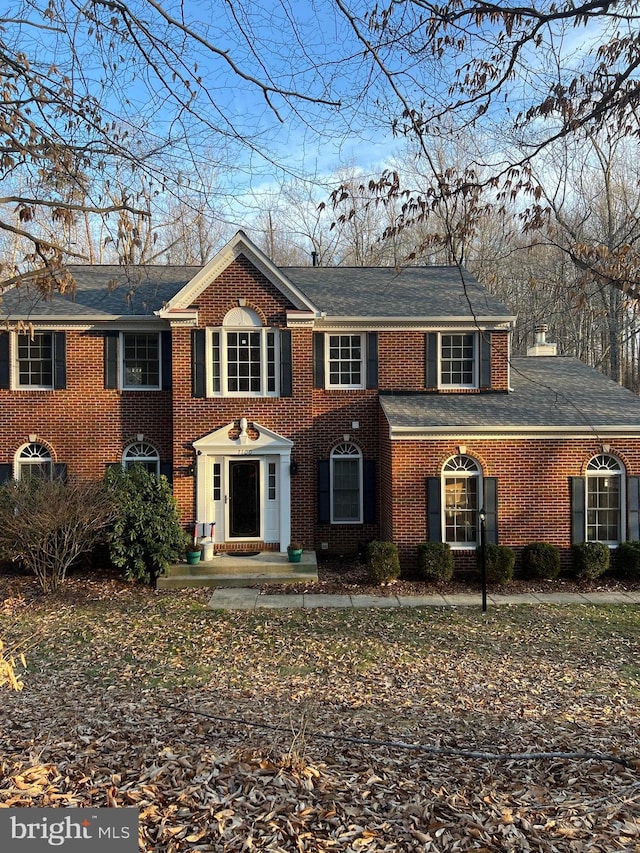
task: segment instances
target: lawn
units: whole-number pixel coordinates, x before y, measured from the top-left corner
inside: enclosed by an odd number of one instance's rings
[[[0,636],[14,645],[25,642],[27,665],[22,693],[2,693],[0,800],[1,805],[136,806],[140,811],[142,851],[488,851],[640,851],[640,607],[500,607],[483,616],[478,608],[224,612],[207,610],[205,591],[157,592],[112,581],[72,581],[57,597],[39,597],[27,582],[5,581]]]

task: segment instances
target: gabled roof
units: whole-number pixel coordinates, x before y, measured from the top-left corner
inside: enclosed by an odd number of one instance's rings
[[[640,397],[574,357],[551,356],[518,358],[511,359],[511,388],[510,392],[467,394],[448,393],[438,394],[402,394],[381,396],[381,405],[389,423],[391,435],[395,438],[446,435],[543,434],[552,437],[556,435],[589,435],[595,438],[613,432],[640,434]]]

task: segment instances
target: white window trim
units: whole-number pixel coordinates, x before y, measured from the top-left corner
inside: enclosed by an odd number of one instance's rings
[[[600,542],[611,549],[615,549],[626,540],[627,514],[626,473],[626,468],[620,459],[612,453],[601,453],[590,458],[585,470],[584,524],[585,522],[584,538],[585,542]],[[608,476],[618,477],[619,481],[619,503],[618,512],[619,534],[620,538],[616,541],[608,540],[594,540],[588,538],[589,488],[589,478]],[[617,470],[601,468],[589,470],[589,465],[600,456],[609,458],[617,462]]]
[[[459,329],[438,332],[438,361],[437,370],[438,388],[445,390],[466,390],[479,388],[479,337],[478,333],[467,329]],[[469,334],[473,335],[474,342],[473,365],[473,381],[469,384],[447,384],[442,381],[442,367],[444,360],[442,356],[442,348],[443,344],[442,339],[444,335],[467,335]]]
[[[49,391],[54,390],[55,362],[54,346],[55,346],[53,331],[48,329],[37,329],[34,334],[47,334],[51,336],[52,355],[51,362],[52,382],[48,385],[42,385],[28,384],[24,385],[20,383],[20,364],[18,352],[18,340],[19,334],[26,334],[28,337],[28,333],[23,333],[15,332],[11,337],[12,358],[11,359],[13,369],[12,372],[12,389],[22,391]]]
[[[449,544],[452,550],[462,550],[467,551],[476,549],[480,543],[479,538],[479,518],[476,522],[476,540],[472,542],[449,542],[447,538],[446,519],[446,479],[455,477],[468,479],[477,478],[477,496],[478,502],[477,513],[482,507],[483,493],[484,489],[482,468],[478,460],[468,454],[459,454],[448,458],[442,468],[440,480],[441,490],[441,521],[442,541]],[[446,470],[446,466],[458,456],[462,456],[472,461],[476,467],[475,471],[469,470]]]
[[[148,332],[144,330],[131,330],[127,332],[121,330],[119,338],[119,362],[120,388],[124,391],[156,391],[161,389],[163,380],[162,373],[162,335],[158,332]],[[158,383],[155,385],[127,385],[125,382],[126,373],[125,368],[125,335],[156,335],[158,340]]]
[[[325,390],[363,390],[366,386],[366,334],[359,332],[339,331],[341,332],[325,332],[324,358],[325,386]],[[360,370],[361,382],[357,384],[353,384],[331,383],[330,378],[330,336],[339,336],[360,337]]]
[[[207,327],[206,332],[206,391],[207,397],[248,398],[278,398],[280,394],[280,342],[279,329],[274,327],[265,327],[241,326],[235,327],[224,326],[220,327]],[[227,360],[227,332],[236,333],[260,333],[260,375],[261,391],[241,391],[233,392],[228,390]],[[267,369],[268,365],[267,356],[267,336],[270,332],[274,335],[274,375],[275,391],[267,391],[268,378]],[[215,333],[219,334],[220,346],[220,391],[214,391],[213,384],[213,337]]]
[[[124,470],[136,463],[146,464],[153,462],[156,466],[156,476],[160,476],[160,456],[156,448],[150,443],[146,441],[135,441],[127,445],[124,450],[122,456],[121,463]],[[147,448],[151,448],[153,454],[142,455],[132,458],[127,458],[128,452],[134,447]]]
[[[338,525],[363,525],[363,490],[364,484],[363,472],[364,468],[362,450],[352,442],[341,442],[332,449],[329,460],[329,477],[330,499],[330,523]],[[334,468],[333,464],[334,460],[342,458],[359,459],[359,496],[358,519],[343,520],[334,518]],[[358,453],[335,455],[336,449],[346,444],[356,449]]]

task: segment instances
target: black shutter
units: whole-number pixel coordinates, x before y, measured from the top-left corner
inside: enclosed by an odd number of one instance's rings
[[[378,387],[378,334],[375,332],[368,332],[366,338],[366,352],[367,358],[366,371],[366,388],[370,389],[374,389]]]
[[[363,465],[363,523],[368,524],[376,524],[376,465],[374,460],[364,460]]]
[[[441,482],[439,477],[427,477],[428,527],[428,540],[432,542],[442,542],[441,506]]]
[[[105,389],[116,389],[118,386],[118,352],[119,332],[115,331],[107,331],[104,336],[104,385]]]
[[[292,378],[292,348],[291,331],[284,329],[280,331],[280,397],[293,397]]]
[[[486,542],[492,544],[498,544],[497,504],[497,478],[493,477],[487,477],[483,479],[484,499],[484,508],[486,517],[485,526]]]
[[[318,524],[330,524],[330,462],[327,460],[319,460],[317,464],[317,489],[318,511]]]
[[[483,332],[480,338],[480,386],[484,388],[491,388],[491,334],[488,332]]]
[[[640,477],[634,476],[629,476],[627,482],[628,506],[628,515],[627,540],[632,541],[636,541],[640,540]]]
[[[172,463],[160,461],[160,465],[159,467],[161,476],[165,476],[168,482],[171,484],[173,483],[173,468]]]
[[[54,389],[66,389],[66,336],[65,332],[53,332],[54,366]]]
[[[54,463],[53,468],[53,478],[63,483],[67,483],[67,467],[66,463]]]
[[[206,397],[205,366],[206,361],[205,340],[205,329],[192,329],[192,346],[191,350],[192,366],[192,397],[201,398]]]
[[[10,341],[8,332],[2,332],[0,335],[0,389],[10,389]]]
[[[438,384],[437,367],[438,369],[438,335],[434,332],[430,332],[425,334],[425,388],[437,388]]]
[[[314,388],[321,389],[325,388],[325,361],[324,357],[325,343],[325,337],[324,333],[316,333],[313,334],[314,372]]]
[[[161,355],[162,391],[172,390],[172,336],[170,330],[165,330],[160,333]]]
[[[571,524],[572,544],[578,544],[585,541],[585,481],[583,477],[570,477],[571,495]]]
[[[3,485],[11,480],[13,476],[13,467],[11,463],[0,463],[0,485]]]

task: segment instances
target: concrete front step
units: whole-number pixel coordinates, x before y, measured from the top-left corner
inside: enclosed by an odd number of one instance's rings
[[[315,551],[303,551],[301,563],[289,563],[286,555],[274,552],[262,552],[254,556],[232,556],[222,554],[206,562],[202,561],[196,565],[181,563],[170,566],[166,575],[158,578],[157,584],[158,588],[202,587],[244,587],[257,584],[277,584],[317,581],[317,563]]]

